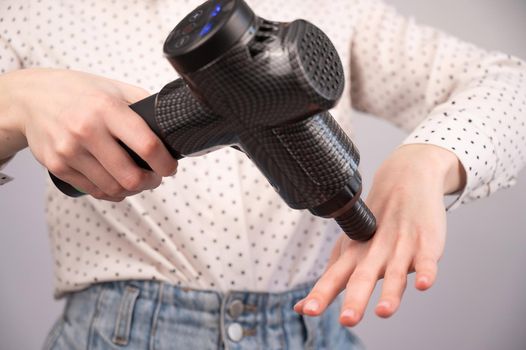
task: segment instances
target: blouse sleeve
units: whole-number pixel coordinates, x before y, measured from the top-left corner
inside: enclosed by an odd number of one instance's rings
[[[525,165],[526,141],[526,64],[519,59],[499,52],[488,52],[457,39],[438,30],[416,24],[413,19],[401,16],[391,7],[379,1],[360,1],[361,13],[355,24],[351,50],[351,97],[354,108],[388,120],[400,127],[411,132],[403,144],[425,143],[440,146],[456,154],[467,172],[467,184],[450,208],[477,198],[485,197],[499,189],[513,185],[521,168]]]
[[[28,4],[24,1],[0,1],[0,74],[4,74],[11,71],[23,68],[23,60],[20,54],[20,50],[16,48],[23,48],[26,44],[22,41],[23,32],[25,25],[28,21]],[[12,180],[7,174],[0,173],[0,186]],[[0,160],[0,170],[2,170],[13,157]]]

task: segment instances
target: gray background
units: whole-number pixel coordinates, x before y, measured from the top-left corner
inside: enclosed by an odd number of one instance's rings
[[[401,309],[392,319],[382,320],[375,316],[370,308],[361,324],[355,329],[370,349],[405,349],[526,350],[526,275],[523,271],[526,264],[526,177],[523,172],[516,187],[460,208],[449,214],[448,240],[437,283],[430,291],[424,293],[414,290],[411,276]],[[52,266],[44,217],[44,184],[45,172],[33,159],[28,151],[24,151],[5,169],[17,179],[0,190],[0,350],[40,348],[46,333],[62,309],[62,302],[52,299]],[[526,0],[390,0],[403,14],[415,16],[419,22],[439,27],[455,35],[489,49],[497,49],[526,59]],[[362,154],[362,164],[365,183],[370,185],[371,176],[380,163],[403,138],[404,134],[386,123],[367,116],[357,115],[355,119],[355,140]],[[379,298],[377,289],[373,300]]]

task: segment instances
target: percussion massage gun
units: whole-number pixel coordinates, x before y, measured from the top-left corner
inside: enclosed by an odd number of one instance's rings
[[[358,170],[359,154],[351,141],[327,111],[335,105],[344,88],[344,73],[338,54],[330,40],[319,28],[304,20],[296,20],[290,23],[272,22],[256,16],[243,0],[210,0],[198,7],[184,18],[169,35],[164,44],[164,54],[182,78],[169,83],[160,92],[129,106],[147,122],[175,158],[199,155],[224,146],[231,146],[245,153],[255,164],[289,206],[295,209],[309,209],[312,214],[327,218],[334,218],[351,239],[366,241],[373,236],[376,228],[375,218],[360,198],[362,187]],[[67,195],[78,196],[83,194],[70,185],[51,175],[58,188]],[[148,165],[125,145],[121,143],[140,166],[150,170]]]

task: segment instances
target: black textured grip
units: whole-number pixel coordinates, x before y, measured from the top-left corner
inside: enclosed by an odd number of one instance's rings
[[[232,125],[232,119],[222,117],[212,111],[202,103],[196,99],[185,82],[181,78],[167,85],[160,91],[157,99],[156,118],[156,123],[164,136],[164,140],[168,147],[185,156],[198,154],[201,152],[223,146],[230,145],[236,142],[235,133],[235,129]]]

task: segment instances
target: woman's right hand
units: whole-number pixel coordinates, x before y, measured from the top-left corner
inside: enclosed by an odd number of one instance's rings
[[[0,159],[7,158],[28,144],[36,159],[58,178],[99,199],[119,201],[126,197],[158,186],[161,182],[161,177],[173,175],[177,168],[177,162],[170,154],[161,141],[148,126],[144,120],[127,106],[146,97],[148,93],[140,88],[117,81],[77,71],[48,69],[28,69],[15,71],[0,76],[0,86],[3,95],[0,100],[0,129]],[[119,139],[149,164],[153,171],[148,171],[139,167],[119,144]],[[8,146],[18,148],[5,151]]]

